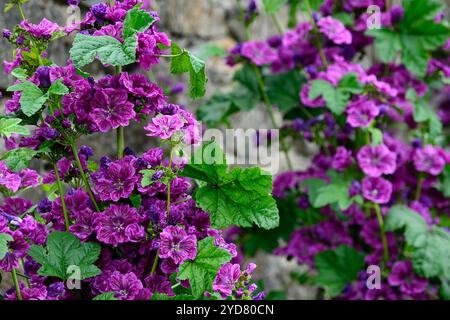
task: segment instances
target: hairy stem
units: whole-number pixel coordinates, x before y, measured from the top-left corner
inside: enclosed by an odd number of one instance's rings
[[[18,279],[16,270],[13,268],[11,271],[12,278],[15,288],[18,300],[23,300],[21,291]]]
[[[124,127],[121,126],[117,128],[117,151],[118,159],[119,159],[123,158],[124,154]]]
[[[64,196],[63,188],[56,162],[53,164],[55,175],[57,185],[60,197],[64,218],[65,223],[66,231],[69,231],[70,225],[69,219],[68,215],[65,201]]]
[[[97,212],[101,212],[100,211],[99,207],[96,201],[90,185],[87,179],[79,157],[78,152],[75,145],[72,142],[71,146],[76,162],[78,168],[82,179],[88,192],[90,198]]]
[[[314,32],[316,36],[315,38],[316,46],[319,51],[320,56],[324,67],[328,67],[328,62],[323,50],[322,46],[318,37],[319,33],[318,28],[313,16],[311,7],[310,2],[309,0],[305,0],[305,1],[310,18],[312,26],[313,26]]]
[[[385,262],[389,261],[389,253],[387,239],[384,230],[384,225],[383,218],[381,212],[381,210],[379,204],[374,203],[374,206],[380,229],[380,233],[383,245],[383,261]]]
[[[166,220],[169,225],[170,217],[171,197],[171,180],[169,180],[167,186],[167,200],[166,213],[167,215]],[[154,261],[152,267],[150,275],[152,275],[155,273],[156,269],[159,259],[159,254],[160,250],[158,249],[156,253],[156,256]],[[168,165],[170,171],[172,167],[173,158],[172,157],[172,148],[171,146],[169,153],[170,151],[169,158],[169,163]]]
[[[20,3],[17,3],[17,7],[20,14],[20,16],[22,20],[26,20],[22,7]]]

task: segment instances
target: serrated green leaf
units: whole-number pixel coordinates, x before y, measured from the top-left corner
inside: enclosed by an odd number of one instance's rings
[[[439,188],[445,197],[450,197],[450,165],[448,164],[447,164],[444,169],[442,175],[441,173],[440,182],[440,186]]]
[[[234,224],[243,227],[251,227],[254,223],[261,228],[270,229],[277,227],[280,222],[275,200],[271,197],[272,185],[272,177],[264,172],[259,168],[252,168],[244,169],[237,167],[228,172],[223,152],[214,141],[204,145],[195,152],[189,164],[185,166],[182,175],[188,177],[207,182],[205,186],[200,187],[195,194],[195,200],[202,209],[210,212],[212,225],[216,228],[224,228]]]
[[[147,12],[148,11],[137,9],[139,8],[135,8],[129,11],[128,11],[123,24],[123,39],[129,38],[139,32],[142,32],[146,30],[156,21],[154,17]]]
[[[421,238],[427,230],[427,225],[424,219],[418,214],[407,207],[402,205],[396,205],[391,207],[387,215],[384,227],[386,231],[392,231],[400,229],[405,227],[405,237],[407,242],[412,245],[415,245],[421,241]]]
[[[11,74],[15,77],[20,80],[25,80],[28,76],[25,69],[20,68],[16,68],[12,70]]]
[[[38,152],[29,148],[23,148],[12,149],[6,153],[2,156],[1,160],[6,160],[6,164],[9,169],[14,172],[18,172],[25,168],[29,166],[29,163]]]
[[[48,90],[48,94],[54,95],[58,95],[62,96],[67,94],[69,91],[69,89],[63,83],[61,79],[57,79],[50,87]]]
[[[299,94],[300,89],[306,80],[297,70],[295,70],[285,73],[268,76],[264,78],[267,90],[271,103],[278,106],[281,111],[286,112],[300,105],[300,101]]]
[[[29,81],[24,81],[24,82],[12,86],[7,89],[7,91],[20,91],[21,93],[20,104],[21,108],[20,110],[28,117],[32,116],[39,111],[47,100],[49,95],[43,93],[41,89],[33,83]]]
[[[0,121],[0,135],[2,135],[6,137],[10,137],[14,133],[23,135],[27,135],[29,134],[29,130],[25,127],[20,125],[22,121],[21,119],[15,118],[1,118]]]
[[[8,244],[9,241],[13,241],[14,240],[11,235],[3,233],[0,233],[0,260],[2,260],[5,256],[9,249]]]
[[[205,292],[212,292],[212,284],[217,273],[221,266],[231,260],[231,254],[226,250],[215,246],[215,241],[213,237],[209,237],[202,240],[198,241],[197,257],[193,260],[187,260],[180,265],[179,269],[178,278],[181,280],[189,280],[191,287],[193,296],[198,299],[202,297]]]
[[[204,104],[199,107],[196,112],[197,118],[200,121],[206,122],[208,125],[213,126],[220,123],[225,121],[228,116],[230,115],[231,105],[230,97],[228,95],[219,93],[215,95],[208,101]]]
[[[199,72],[195,72],[194,68],[192,67],[189,73],[190,75],[190,97],[193,99],[198,99],[204,96],[206,92],[206,86],[207,80],[205,67],[201,68]]]
[[[190,58],[188,52],[179,47],[176,43],[172,42],[171,45],[171,54],[176,57],[171,58],[171,63],[170,72],[173,74],[180,74],[184,73],[189,72],[190,68]]]
[[[352,248],[346,245],[342,245],[335,249],[323,251],[317,254],[314,258],[315,265],[319,274],[314,280],[315,283],[326,288],[328,293],[332,298],[340,294],[347,284],[354,282],[358,277],[359,272],[364,268],[364,255]]]
[[[199,57],[204,60],[205,60],[212,57],[217,57],[224,58],[227,56],[227,52],[221,47],[215,44],[204,44],[200,49]]]
[[[102,63],[114,66],[124,66],[135,62],[137,41],[135,35],[129,37],[125,39],[123,44],[113,37],[107,36],[91,36],[78,33],[75,38],[72,47],[70,50],[70,56],[75,66],[80,68],[94,61],[97,56]]]
[[[40,275],[57,277],[63,280],[67,280],[70,275],[67,269],[71,266],[79,267],[81,280],[93,277],[101,273],[100,269],[93,264],[98,259],[101,248],[98,243],[80,243],[80,240],[74,235],[68,232],[53,231],[48,237],[47,243],[46,247],[34,245],[30,247],[28,254],[42,266],[38,272]]]

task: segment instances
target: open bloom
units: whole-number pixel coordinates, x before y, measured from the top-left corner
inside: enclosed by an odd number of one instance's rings
[[[380,144],[381,145],[373,146],[367,145],[361,148],[357,156],[358,163],[363,172],[367,175],[371,177],[379,177],[384,174],[391,174],[395,172],[396,168],[396,154],[392,152],[388,149],[386,145]]]
[[[52,35],[54,32],[58,32],[61,29],[59,25],[48,20],[48,19],[44,18],[40,23],[36,25],[31,23],[26,20],[22,21],[21,26],[22,27],[34,37],[36,38],[40,38],[49,39]]]
[[[401,292],[408,295],[414,295],[422,293],[426,288],[428,284],[428,280],[419,276],[415,275],[413,269],[411,261],[398,261],[393,265],[391,273],[388,277],[388,281],[391,286],[399,286]]]
[[[114,271],[109,280],[109,290],[115,293],[115,297],[121,300],[134,300],[138,295],[143,288],[143,284],[136,276],[133,272],[129,272],[125,274],[123,274],[118,271]]]
[[[21,184],[21,178],[18,174],[12,173],[9,170],[6,165],[2,162],[0,162],[0,185],[1,185],[14,192],[17,192]]]
[[[159,256],[162,258],[171,258],[176,264],[180,264],[184,261],[190,259],[195,259],[197,252],[197,240],[195,235],[188,235],[183,228],[176,226],[167,226],[164,230],[160,235],[161,244],[160,245],[160,252]]]
[[[126,233],[126,229],[128,226],[138,222],[139,216],[135,208],[131,207],[127,205],[111,205],[109,208],[102,212],[99,221],[98,225],[96,229],[97,233],[97,237],[99,241],[116,246],[121,243],[129,242],[130,240]]]
[[[321,33],[325,34],[326,36],[336,44],[351,44],[352,40],[352,34],[345,27],[340,21],[336,20],[331,17],[327,17],[319,20],[317,24]]]
[[[388,181],[382,178],[367,177],[362,180],[362,189],[364,198],[371,201],[375,203],[382,204],[388,203],[391,197],[392,191],[392,184]]]
[[[440,174],[444,168],[445,164],[445,160],[439,150],[431,145],[426,145],[423,149],[418,149],[414,152],[413,159],[414,165],[417,171],[426,172],[432,175],[436,176]]]
[[[241,52],[242,56],[249,59],[256,65],[260,66],[271,63],[278,59],[277,55],[267,42],[263,41],[249,41],[242,44]]]
[[[128,101],[128,96],[127,91],[124,90],[107,88],[107,89],[100,90],[95,93],[92,103],[93,110],[91,116],[101,132],[106,132],[111,129],[116,129],[120,126],[128,126],[131,119],[135,118],[135,113],[133,109],[133,104]]]
[[[213,291],[220,293],[222,297],[226,297],[231,295],[239,278],[240,278],[241,272],[239,264],[235,264],[227,263],[221,267],[213,283]]]
[[[337,170],[342,171],[352,164],[352,152],[344,147],[340,146],[341,147],[338,147],[332,161],[332,167]]]
[[[151,123],[148,124],[144,129],[150,132],[146,136],[158,136],[162,139],[169,139],[175,131],[181,129],[184,125],[183,120],[176,114],[172,115],[165,115],[153,118]]]
[[[360,99],[353,102],[347,107],[347,112],[348,114],[347,121],[349,125],[355,128],[360,127],[367,127],[372,121],[375,117],[379,115],[379,109],[372,100]]]

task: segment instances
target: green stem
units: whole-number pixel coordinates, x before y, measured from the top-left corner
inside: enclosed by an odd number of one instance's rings
[[[24,17],[24,13],[22,7],[20,3],[17,3],[17,7],[20,14],[22,20],[26,20],[25,15]]]
[[[328,62],[324,53],[323,50],[322,46],[318,37],[319,34],[317,25],[315,21],[313,16],[311,7],[310,2],[309,0],[305,0],[305,1],[310,18],[314,31],[316,35],[315,39],[316,45],[319,51],[320,56],[323,64],[325,67],[328,67]]]
[[[115,5],[115,0],[109,0],[109,3],[111,7]]]
[[[79,169],[81,177],[83,181],[88,192],[90,198],[97,212],[101,211],[96,201],[90,185],[87,179],[79,157],[78,152],[75,145],[72,143],[71,145],[72,151],[74,155],[78,169]]]
[[[11,271],[12,278],[15,288],[18,300],[22,300],[22,295],[18,279],[17,274],[15,269],[13,268]]]
[[[152,55],[155,57],[164,58],[175,58],[183,55],[184,53],[185,55],[185,50],[183,49],[180,53],[176,54],[156,54]]]
[[[390,0],[386,0],[385,4],[386,2],[386,9],[385,7],[386,12],[389,12],[391,7],[391,1]]]
[[[166,211],[167,215],[166,219],[167,223],[169,223],[170,217],[171,195],[171,180],[169,180],[167,186],[167,200]],[[154,261],[152,267],[150,275],[152,276],[155,273],[156,269],[159,259],[159,254],[160,250],[158,249],[156,253],[156,256]],[[169,153],[170,151],[169,158],[169,163],[168,165],[170,171],[172,167],[173,158],[172,157],[172,148],[171,146]]]
[[[117,151],[118,159],[119,159],[123,158],[124,154],[124,127],[121,126],[117,128]]]
[[[65,223],[66,231],[69,231],[70,225],[69,219],[68,215],[65,201],[64,196],[63,188],[56,162],[53,164],[55,175],[57,185],[60,197],[62,207],[64,218]]]
[[[425,177],[421,174],[419,174],[417,186],[415,196],[415,200],[418,201],[420,200],[423,184]]]
[[[383,245],[383,261],[385,262],[389,261],[389,253],[387,239],[384,230],[384,225],[383,218],[381,212],[381,210],[379,204],[375,203],[374,202],[374,206],[380,229],[380,232]]]
[[[263,99],[271,120],[273,128],[278,128],[278,125],[275,118],[270,100],[267,94],[266,88],[260,71],[258,67],[257,66],[252,64],[253,69],[258,81],[259,88],[261,92]],[[289,169],[291,171],[293,170],[293,166],[289,155],[289,151],[287,146],[284,140],[282,139],[280,140],[282,148],[282,149],[285,154]]]

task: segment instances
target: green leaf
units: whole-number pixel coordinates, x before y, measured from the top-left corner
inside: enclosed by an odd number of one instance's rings
[[[421,241],[423,236],[427,230],[427,225],[423,217],[418,214],[405,206],[399,205],[394,205],[389,211],[386,218],[385,225],[385,231],[392,231],[400,229],[405,228],[405,237],[407,242],[412,245],[415,245]]]
[[[422,78],[426,72],[430,56],[429,52],[437,49],[443,45],[447,40],[450,34],[450,30],[447,25],[434,22],[434,17],[443,7],[439,0],[409,0],[404,2],[405,13],[403,19],[398,25],[395,31],[385,28],[378,30],[369,30],[366,34],[375,38],[375,47],[379,57],[385,63],[392,62],[397,55],[400,54],[402,63],[415,75]]]
[[[14,240],[11,235],[3,233],[0,233],[0,260],[2,260],[5,256],[9,249],[8,244],[9,241],[13,241]]]
[[[270,101],[274,104],[278,106],[281,111],[286,112],[300,105],[299,91],[306,79],[296,70],[294,70],[289,72],[281,74],[277,74],[269,76],[265,78],[265,82]]]
[[[170,72],[173,74],[180,74],[184,73],[189,72],[191,64],[190,60],[189,53],[181,48],[174,42],[172,42],[171,47],[171,54],[176,56],[171,59],[171,63]]]
[[[209,100],[204,104],[198,108],[196,114],[199,121],[206,122],[209,126],[213,126],[222,122],[225,122],[226,118],[231,114],[231,104],[230,97],[225,94],[218,93]]]
[[[70,56],[75,66],[80,68],[94,61],[97,56],[102,63],[115,66],[124,66],[135,62],[136,49],[137,41],[135,35],[125,39],[123,44],[113,37],[107,36],[91,36],[78,33],[74,39],[73,46],[70,50]]]
[[[141,172],[143,175],[141,183],[142,187],[146,187],[154,183],[155,181],[152,180],[152,177],[155,172],[155,170],[142,170]]]
[[[334,13],[333,18],[340,21],[346,26],[352,26],[354,23],[354,18],[351,14],[344,12],[339,12],[335,14]]]
[[[319,285],[325,287],[328,293],[332,298],[340,294],[347,284],[354,282],[358,277],[359,272],[364,268],[364,255],[352,248],[346,245],[342,245],[335,249],[323,251],[319,253],[314,257],[315,265],[319,273],[314,282]]]
[[[90,242],[86,243],[80,243],[80,240],[74,235],[68,232],[63,232],[55,231],[49,235],[46,248],[42,246],[32,245],[29,250],[28,254],[42,266],[37,273],[44,276],[52,276],[57,277],[63,280],[67,280],[70,275],[67,270],[71,266],[79,267],[81,280],[93,277],[101,273],[100,269],[93,264],[99,257],[101,248],[99,244]]]
[[[271,195],[272,187],[272,177],[257,167],[245,169],[237,167],[228,172],[224,154],[215,142],[209,142],[198,149],[191,160],[184,169],[181,175],[206,182],[206,184],[198,189],[195,194],[195,200],[202,209],[210,212],[212,225],[216,228],[225,228],[232,225],[244,227],[251,227],[254,223],[258,226],[265,229],[272,229],[278,226],[279,222],[278,210],[275,201]]]
[[[93,298],[93,300],[99,301],[98,300],[104,301],[119,300],[114,296],[115,294],[115,292],[105,292]]]
[[[372,145],[375,146],[383,143],[383,134],[381,130],[377,128],[369,128],[369,133],[370,131],[372,141]]]
[[[450,246],[450,235],[446,230],[435,225],[430,228],[427,224],[422,216],[406,207],[399,205],[395,205],[389,211],[386,219],[385,230],[390,231],[404,229],[405,238],[407,243],[415,248],[413,255],[413,265],[415,270],[418,274],[429,278],[436,277],[450,279],[450,254],[448,250]]]
[[[6,136],[4,137],[9,137],[14,133],[23,135],[27,135],[29,134],[29,130],[25,127],[20,125],[22,121],[21,119],[15,118],[1,118],[0,121],[0,134]]]
[[[155,292],[152,296],[150,300],[152,301],[159,300],[196,300],[194,296],[185,294],[172,296],[171,297],[165,294]]]
[[[281,7],[287,0],[263,0],[264,9],[266,13],[266,14],[270,15],[278,13]]]
[[[190,283],[193,296],[198,299],[202,297],[205,292],[212,292],[212,284],[217,273],[221,266],[231,260],[231,254],[226,250],[215,246],[213,237],[209,237],[202,240],[198,241],[197,257],[192,261],[187,259],[184,263],[180,265],[179,270],[178,277],[180,280],[184,280],[188,279]]]
[[[156,21],[154,17],[147,12],[148,11],[137,9],[139,8],[135,8],[129,11],[128,11],[123,24],[123,38],[125,39],[135,35],[135,34],[139,32],[143,32],[149,28]]]
[[[327,107],[336,115],[341,115],[350,100],[352,94],[356,94],[361,93],[363,89],[361,84],[359,83],[357,75],[353,73],[349,73],[342,78],[338,84],[335,88],[330,82],[320,79],[312,81],[311,86],[309,93],[309,98],[314,100],[321,96],[324,98]]]
[[[255,73],[251,66],[247,63],[245,66],[235,73],[234,80],[238,82],[243,86],[247,88],[250,92],[259,98],[261,95],[259,88],[258,81],[255,75]]]
[[[38,152],[29,148],[22,147],[24,148],[19,148],[11,150],[6,153],[2,156],[1,160],[6,160],[6,164],[8,168],[12,171],[17,172],[29,166],[29,163]]]
[[[15,77],[20,80],[26,80],[26,79],[28,76],[26,70],[21,68],[16,68],[12,70],[11,74]]]
[[[450,197],[450,165],[448,164],[447,164],[444,169],[443,173],[441,175],[440,181],[440,185],[439,189],[443,194],[446,198]]]
[[[205,66],[205,62],[200,59],[190,54],[190,64],[191,66],[189,71],[190,77],[190,96],[192,99],[196,99],[200,98],[204,96],[206,92],[206,86],[207,80]]]
[[[54,95],[58,95],[62,96],[67,94],[69,91],[69,90],[63,83],[61,79],[58,79],[52,84],[48,90],[48,94]]]
[[[140,209],[142,201],[142,197],[139,193],[139,195],[132,195],[130,196],[130,200],[134,208],[136,208],[138,210]]]
[[[7,91],[21,91],[21,96],[20,100],[21,110],[24,114],[30,117],[39,111],[47,100],[49,95],[43,93],[42,90],[33,83],[29,81],[24,81],[24,82],[12,86],[7,89]]]

